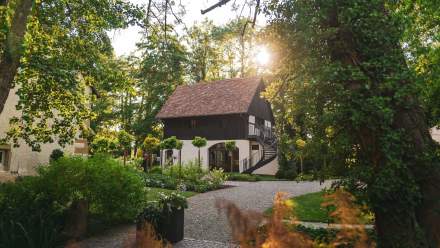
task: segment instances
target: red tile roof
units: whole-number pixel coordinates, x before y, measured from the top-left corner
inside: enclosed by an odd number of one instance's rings
[[[239,78],[209,82],[205,83],[200,83],[193,85],[178,86],[173,94],[169,98],[155,118],[161,119],[185,117],[232,114],[243,113],[247,113],[254,97],[261,83],[261,78],[255,77],[250,78]]]

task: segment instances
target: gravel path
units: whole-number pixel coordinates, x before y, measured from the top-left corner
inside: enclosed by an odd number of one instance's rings
[[[260,182],[228,182],[225,184],[233,186],[223,189],[196,195],[188,199],[189,203],[189,207],[185,212],[185,239],[174,246],[176,248],[222,248],[235,247],[230,244],[231,238],[230,229],[225,214],[217,210],[215,203],[217,199],[225,199],[233,202],[242,209],[262,212],[272,206],[274,196],[278,192],[285,192],[290,197],[319,191],[325,187],[329,187],[332,182],[325,182],[323,185],[318,182],[267,181]],[[115,248],[124,247],[130,234],[135,232],[134,226],[122,226],[114,229],[104,235],[91,238],[80,243],[79,247],[96,248]]]
[[[278,181],[264,181],[260,182],[228,182],[227,184],[237,186],[201,194],[189,198],[189,207],[185,212],[185,237],[196,239],[215,241],[223,243],[228,243],[231,241],[230,228],[224,213],[219,213],[215,205],[216,199],[225,199],[233,202],[242,209],[251,210],[262,212],[273,205],[273,198],[277,192],[285,192],[290,197],[313,192],[319,191],[325,187],[329,187],[331,183],[329,182],[322,184],[318,182],[306,182]]]

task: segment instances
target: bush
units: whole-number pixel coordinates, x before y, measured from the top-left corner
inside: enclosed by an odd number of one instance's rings
[[[91,216],[106,222],[115,222],[133,220],[144,205],[146,194],[146,189],[140,173],[132,168],[122,166],[119,161],[103,156],[96,156],[89,159],[81,157],[64,157],[54,161],[48,166],[40,167],[38,171],[38,176],[22,178],[16,182],[0,185],[0,228],[1,234],[0,247],[54,247],[60,238],[60,233],[63,228],[66,211],[75,200],[85,199],[88,203]]]
[[[54,149],[51,154],[50,157],[50,161],[56,160],[62,157],[64,157],[64,152],[62,150],[58,149]]]
[[[281,179],[294,180],[296,178],[297,174],[296,169],[292,168],[288,168],[290,169],[279,169],[275,175],[276,178]]]
[[[174,165],[167,168],[163,169],[162,174],[159,174],[160,170],[156,169],[145,174],[145,182],[148,187],[156,187],[175,190],[176,189],[187,191],[204,192],[217,189],[223,184],[227,177],[225,173],[221,169],[217,170],[215,169],[211,171],[204,170],[199,167],[195,161],[192,161],[187,163],[180,168],[178,165]],[[181,172],[179,176],[179,169],[181,169]]]
[[[135,217],[142,205],[145,195],[145,186],[140,173],[136,170],[130,167],[121,165],[121,162],[104,155],[97,155],[88,159],[83,157],[71,157],[63,158],[53,162],[50,166],[44,167],[40,167],[39,174],[47,183],[46,187],[50,194],[55,196],[61,203],[68,204],[74,200],[84,199],[88,201],[91,213],[99,216],[108,221],[118,221],[129,220]]]
[[[146,173],[144,177],[144,180],[147,187],[151,187],[169,189],[175,190],[177,187],[178,183],[176,179],[172,177],[166,175],[155,173]]]
[[[148,172],[148,173],[153,174],[162,174],[162,172],[163,172],[161,167],[159,166],[153,166]]]
[[[250,174],[234,173],[229,173],[228,176],[228,180],[235,181],[243,181],[254,182],[258,181],[258,177],[255,175]]]
[[[45,191],[44,182],[40,177],[23,177],[15,183],[11,182],[4,184],[0,184],[0,247],[55,247],[58,242],[64,220],[64,215],[65,207],[58,204],[55,198]]]

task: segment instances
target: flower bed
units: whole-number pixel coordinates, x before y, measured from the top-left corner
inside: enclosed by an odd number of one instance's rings
[[[156,167],[150,170],[150,172],[145,174],[144,178],[146,186],[185,191],[192,191],[201,193],[221,188],[227,177],[223,170],[219,169],[215,169],[210,171],[204,170],[197,166],[191,163],[189,163],[179,168],[179,166],[175,165],[163,170]]]

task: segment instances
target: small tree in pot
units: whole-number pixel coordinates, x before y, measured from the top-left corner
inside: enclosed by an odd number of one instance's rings
[[[207,140],[204,138],[197,136],[193,139],[192,143],[194,146],[198,148],[198,164],[200,168],[201,166],[201,161],[200,152],[200,148],[206,146],[207,144]]]
[[[233,172],[233,152],[236,148],[236,144],[235,141],[226,141],[225,144],[225,148],[228,153],[228,154],[230,158],[230,172]]]
[[[182,240],[184,235],[184,209],[188,207],[186,197],[174,192],[170,194],[160,194],[159,200],[148,202],[142,213],[137,216],[137,230],[141,231],[147,223],[152,225],[154,227],[159,238],[165,239],[172,243],[176,243]]]

